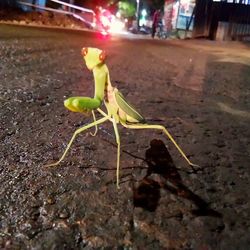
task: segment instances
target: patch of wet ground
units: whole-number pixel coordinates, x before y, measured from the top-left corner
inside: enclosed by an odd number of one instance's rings
[[[209,46],[204,51],[198,47],[189,48],[164,41],[148,41],[116,38],[100,39],[93,34],[50,31],[1,25],[0,73],[1,77],[0,104],[0,131],[1,140],[0,163],[0,246],[6,249],[93,249],[101,248],[142,249],[248,249],[250,243],[249,200],[249,166],[250,143],[249,118],[249,65],[243,63],[221,62],[217,54],[209,53]],[[193,162],[199,164],[201,168],[191,169],[172,144],[162,133],[156,131],[119,129],[122,145],[121,168],[121,189],[117,190],[115,185],[116,151],[115,139],[111,123],[101,125],[96,137],[92,137],[89,132],[79,135],[64,161],[58,167],[49,169],[43,166],[60,157],[74,131],[92,120],[92,118],[69,112],[63,108],[63,100],[70,96],[93,96],[93,77],[83,64],[79,49],[87,46],[103,48],[107,50],[111,80],[138,109],[150,123],[165,125]]]

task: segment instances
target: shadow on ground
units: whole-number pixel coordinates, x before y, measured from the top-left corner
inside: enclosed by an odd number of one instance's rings
[[[148,167],[147,174],[140,182],[138,187],[134,191],[134,206],[143,208],[147,210],[152,212],[156,210],[160,199],[160,189],[162,188],[170,192],[175,195],[191,201],[197,206],[197,210],[192,211],[193,214],[199,216],[207,216],[222,217],[222,215],[209,207],[209,204],[200,197],[195,194],[184,185],[170,154],[169,153],[164,143],[160,140],[155,139],[150,142],[150,148],[145,152],[146,160]],[[160,176],[160,181],[156,181],[151,177],[154,173]]]

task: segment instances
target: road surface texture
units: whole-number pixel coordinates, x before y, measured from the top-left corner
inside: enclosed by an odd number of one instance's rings
[[[1,140],[0,161],[0,247],[6,249],[186,249],[212,250],[217,249],[250,249],[250,197],[249,193],[250,117],[250,55],[249,44],[231,43],[218,43],[207,41],[165,41],[136,38],[103,38],[94,33],[61,31],[0,25],[0,106],[0,136]],[[112,82],[143,115],[151,124],[162,124],[167,128],[191,160],[201,168],[190,168],[167,137],[160,132],[147,130],[130,130],[119,127],[122,145],[121,166],[121,189],[117,191],[115,181],[116,157],[116,143],[111,123],[101,124],[96,138],[90,135],[91,130],[78,136],[65,160],[57,168],[47,168],[43,165],[56,161],[62,154],[74,131],[85,124],[92,122],[92,118],[66,110],[62,104],[65,99],[72,96],[93,96],[93,75],[87,70],[80,53],[82,47],[98,47],[107,51],[107,60]]]

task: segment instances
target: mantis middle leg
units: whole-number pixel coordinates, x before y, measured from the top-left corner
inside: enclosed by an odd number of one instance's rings
[[[120,138],[118,130],[116,121],[114,120],[116,119],[112,119],[112,121],[115,133],[117,145],[117,162],[116,177],[116,182],[118,190],[120,188],[119,185],[119,179],[120,163]]]
[[[175,146],[183,157],[188,163],[191,166],[195,167],[199,167],[199,165],[195,164],[190,161],[186,155],[179,146],[165,127],[161,125],[157,125],[141,124],[127,124],[122,122],[121,124],[125,127],[127,128],[136,129],[155,129],[160,130],[165,133]]]
[[[110,117],[105,112],[98,108],[97,111],[105,117],[107,117],[113,124],[115,134],[116,138],[117,146],[117,161],[116,178],[116,182],[118,190],[120,188],[119,185],[119,180],[120,164],[120,138],[118,129],[116,120],[113,118],[110,119]]]
[[[57,162],[50,164],[49,164],[45,166],[50,167],[57,166],[65,157],[73,142],[77,135],[85,130],[102,123],[109,119],[109,117],[104,117],[87,125],[83,127],[76,130],[73,135],[64,152],[62,156]]]
[[[94,133],[90,132],[91,136],[96,136],[96,135],[98,131],[98,127],[95,123],[95,132]],[[94,110],[92,110],[92,114],[94,122],[96,122],[96,119]]]

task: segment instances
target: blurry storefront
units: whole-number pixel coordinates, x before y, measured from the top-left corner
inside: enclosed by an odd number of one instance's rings
[[[164,12],[164,19],[166,30],[170,33],[174,31],[182,30],[187,31],[192,31],[194,22],[195,0],[167,0],[165,1]]]
[[[191,37],[195,38],[200,37],[208,38],[214,40],[250,40],[250,0],[166,0],[164,8],[164,18],[165,28],[169,34],[174,34],[178,35],[181,31],[184,37]]]

